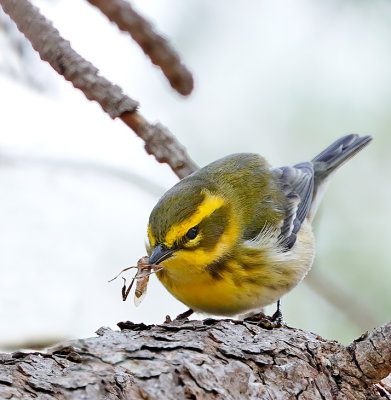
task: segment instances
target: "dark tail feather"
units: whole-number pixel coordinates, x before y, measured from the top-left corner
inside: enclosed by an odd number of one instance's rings
[[[356,134],[350,134],[339,139],[333,143],[319,154],[311,160],[314,164],[315,178],[315,186],[319,185],[324,179],[365,147],[373,138],[369,136],[365,136],[361,137]]]
[[[328,177],[338,168],[364,148],[373,139],[369,136],[360,137],[356,134],[350,134],[339,139],[333,143],[319,154],[312,161],[314,169],[314,188],[311,207],[308,216],[311,221],[314,216],[327,185]]]

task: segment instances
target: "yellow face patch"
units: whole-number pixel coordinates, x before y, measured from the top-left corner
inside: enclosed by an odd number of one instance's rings
[[[154,247],[156,243],[156,239],[155,238],[152,234],[150,224],[148,224],[147,235],[148,233],[149,244],[153,247]]]
[[[229,224],[227,228],[221,236],[215,247],[212,250],[199,248],[192,251],[192,262],[200,267],[204,267],[213,262],[217,261],[222,255],[227,254],[232,245],[236,242],[239,235],[239,226],[236,220],[231,216]]]
[[[202,234],[200,233],[195,237],[197,238],[192,239],[182,245],[186,249],[190,249],[195,247],[201,242],[202,238]]]
[[[181,298],[177,295],[176,290],[181,290],[185,284],[196,284],[207,281],[212,279],[207,267],[211,263],[216,261],[225,254],[228,254],[232,247],[237,241],[240,231],[240,226],[236,218],[231,214],[229,220],[229,224],[217,243],[215,247],[207,249],[200,247],[194,249],[190,248],[179,249],[169,258],[162,263],[165,268],[165,273],[158,276],[161,280],[177,298]]]
[[[191,228],[196,226],[206,217],[210,215],[225,204],[225,202],[221,197],[215,196],[209,193],[210,192],[205,192],[205,198],[190,218],[183,222],[172,226],[166,235],[164,244],[168,247],[172,247],[174,243],[182,238]]]

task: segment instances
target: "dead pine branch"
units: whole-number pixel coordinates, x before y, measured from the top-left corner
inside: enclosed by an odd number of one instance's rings
[[[132,6],[129,2],[122,0],[86,0],[91,4],[95,6],[123,31],[128,32],[131,36],[139,45],[147,56],[151,59],[152,63],[159,66],[173,88],[183,95],[190,95],[194,84],[192,74],[182,62],[178,54],[166,39],[155,31],[151,23],[134,10]]]
[[[112,83],[98,73],[98,69],[82,57],[72,48],[67,40],[63,39],[57,29],[27,0],[0,0],[0,5],[16,24],[18,28],[27,38],[43,60],[48,62],[56,71],[77,88],[81,90],[89,100],[93,100],[99,103],[105,112],[113,118],[121,118],[139,137],[145,141],[145,147],[147,152],[154,155],[158,161],[169,164],[178,177],[182,178],[197,169],[196,165],[190,158],[184,148],[168,130],[162,124],[151,124],[137,112],[138,102],[125,95],[120,87]]]
[[[150,326],[128,322],[120,323],[121,332],[102,327],[97,332],[97,337],[64,343],[42,353],[18,353],[0,355],[0,399],[84,399],[88,400],[111,399],[163,399],[167,400],[196,399],[212,399],[231,400],[235,399],[366,400],[388,399],[389,388],[383,379],[391,372],[391,323],[386,324],[364,335],[346,347],[334,341],[327,341],[312,333],[290,328],[268,330],[253,324],[241,321],[207,319],[203,321],[178,321]]]
[[[38,9],[27,0],[1,0],[0,3],[5,11],[16,24],[18,28],[26,37],[31,43],[33,47],[39,54],[42,60],[47,61],[56,71],[77,88],[81,90],[89,100],[97,101],[108,114],[113,118],[119,117],[124,111],[131,112],[137,110],[138,102],[123,94],[120,88],[98,74],[98,69],[73,50],[69,42],[61,37],[57,29],[40,13]]]
[[[189,157],[185,148],[170,132],[165,126],[160,123],[155,124],[151,124],[147,121],[137,112],[124,112],[121,116],[122,121],[130,127],[145,143],[145,149],[148,154],[154,155],[158,162],[169,164],[171,168],[179,178],[183,178],[195,171],[198,167]]]

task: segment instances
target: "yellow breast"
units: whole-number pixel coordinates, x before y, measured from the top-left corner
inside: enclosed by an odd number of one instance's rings
[[[158,273],[158,277],[165,287],[179,300],[194,310],[219,315],[231,316],[262,307],[276,301],[300,282],[311,267],[314,253],[313,236],[309,222],[305,221],[300,230],[295,244],[290,251],[282,252],[277,250],[276,237],[265,235],[257,240],[246,243],[234,250],[230,257],[220,263],[208,264],[202,254],[198,255],[191,252],[182,251],[163,262],[164,270]]]

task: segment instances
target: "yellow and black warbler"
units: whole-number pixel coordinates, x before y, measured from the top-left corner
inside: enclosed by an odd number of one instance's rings
[[[230,316],[258,309],[277,301],[300,282],[309,270],[314,259],[314,241],[311,224],[327,179],[335,170],[361,150],[371,141],[371,137],[352,134],[339,139],[310,161],[287,167],[271,169],[265,159],[257,154],[247,153],[230,155],[212,163],[183,179],[164,194],[152,211],[149,221],[147,250],[150,264],[161,264],[164,268],[157,273],[159,279],[170,293],[193,310],[217,315]]]

